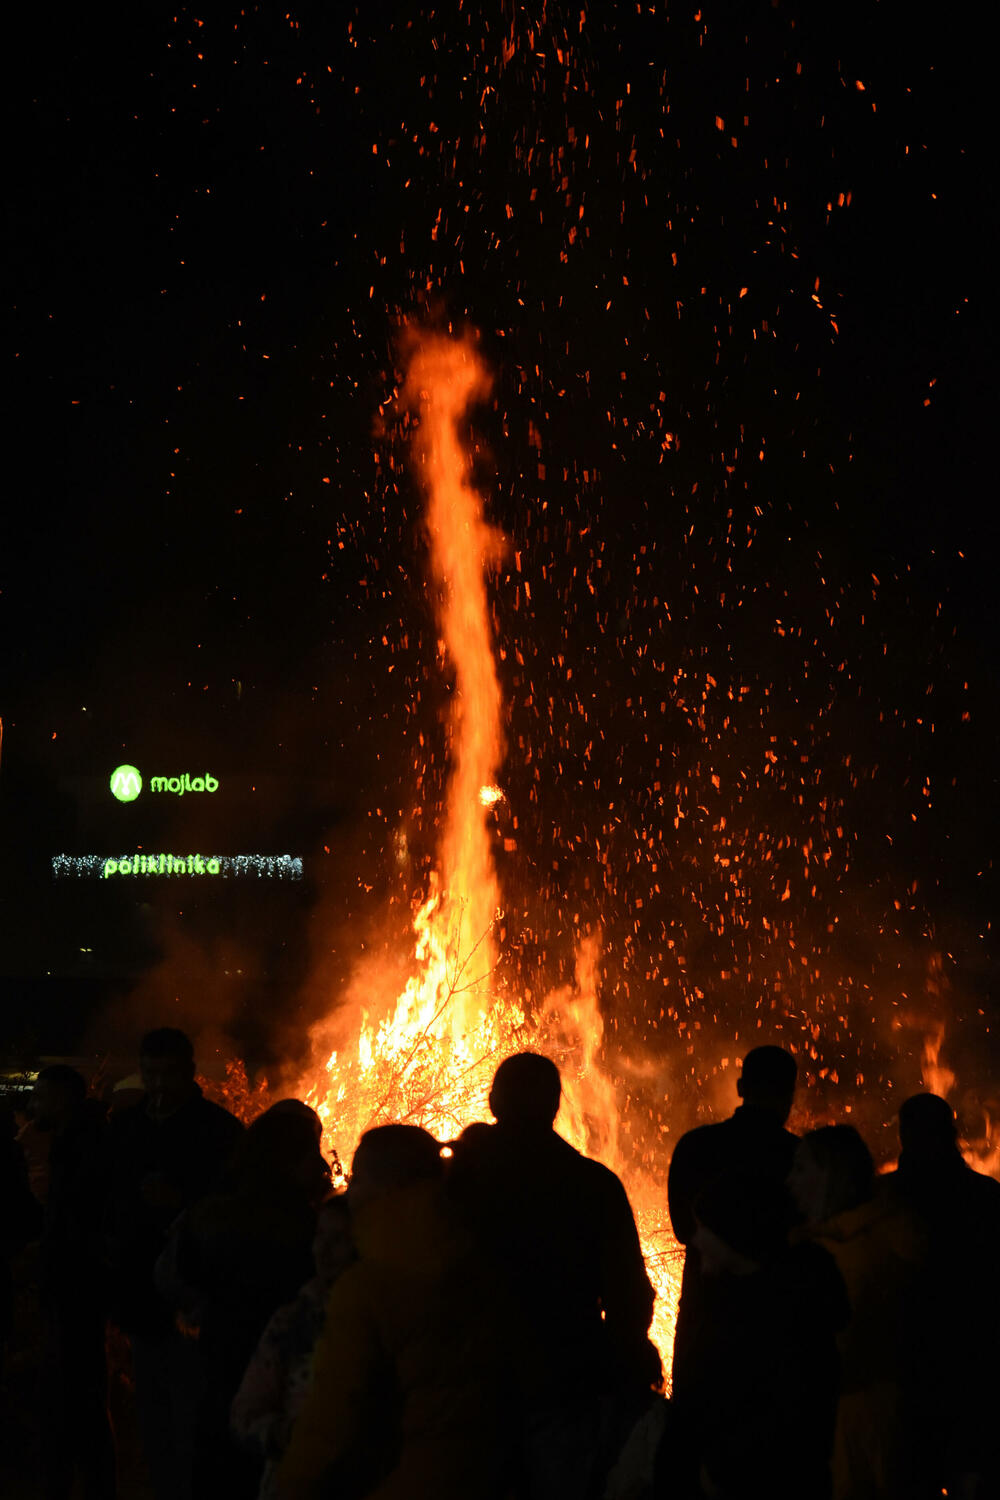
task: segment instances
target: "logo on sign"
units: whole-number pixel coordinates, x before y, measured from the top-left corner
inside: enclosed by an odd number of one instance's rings
[[[110,788],[114,797],[121,802],[131,802],[139,796],[142,788],[142,777],[138,769],[132,765],[124,764],[116,768],[110,777]]]
[[[149,777],[149,788],[152,793],[166,792],[181,796],[186,792],[213,793],[218,790],[220,780],[207,772],[203,775],[156,776]],[[110,790],[117,800],[124,802],[134,801],[143,789],[143,778],[138,769],[131,765],[120,765],[112,774],[110,781]]]

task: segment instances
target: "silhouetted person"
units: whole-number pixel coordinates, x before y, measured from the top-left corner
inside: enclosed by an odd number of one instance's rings
[[[355,1154],[348,1196],[357,1260],[335,1280],[314,1358],[313,1378],[276,1477],[276,1493],[284,1500],[337,1496],[337,1500],[500,1500],[505,1447],[496,1370],[505,1327],[494,1279],[445,1190],[439,1144],[416,1126],[391,1125],[366,1132]]]
[[[108,1412],[108,1383],[105,1344],[107,1293],[101,1250],[105,1154],[105,1110],[97,1099],[88,1099],[85,1077],[68,1065],[58,1064],[41,1069],[32,1092],[32,1112],[37,1128],[51,1138],[39,1262],[39,1288],[44,1337],[41,1379],[41,1452],[45,1500],[68,1500],[78,1476],[85,1500],[110,1500],[116,1491],[114,1446]]]
[[[313,1351],[325,1322],[326,1306],[333,1284],[355,1259],[347,1197],[342,1194],[327,1199],[319,1208],[313,1245],[315,1273],[292,1301],[279,1308],[270,1319],[247,1366],[230,1411],[231,1428],[238,1442],[265,1465],[259,1489],[259,1500],[274,1500],[276,1467],[287,1448],[291,1432],[311,1384]]]
[[[770,1182],[784,1189],[798,1139],[784,1128],[792,1106],[797,1070],[793,1056],[774,1045],[751,1049],[744,1059],[736,1090],[742,1102],[728,1121],[696,1127],[681,1137],[673,1151],[668,1178],[668,1206],[674,1234],[686,1251],[675,1336],[672,1378],[675,1397],[683,1398],[688,1364],[700,1331],[701,1258],[692,1242],[696,1228],[694,1206],[697,1196],[722,1174]],[[786,1232],[792,1220],[792,1207],[786,1193],[781,1229]]]
[[[303,1101],[293,1097],[286,1097],[277,1101],[269,1107],[268,1114],[287,1114],[294,1115],[308,1122],[318,1145],[322,1142],[322,1122],[317,1112]]]
[[[496,1126],[472,1125],[455,1146],[452,1188],[505,1280],[513,1305],[519,1309],[517,1362],[524,1449],[523,1493],[533,1497],[582,1499],[596,1492],[619,1440],[661,1376],[659,1356],[648,1337],[654,1302],[628,1197],[616,1174],[573,1149],[553,1128],[561,1097],[560,1073],[554,1062],[531,1052],[506,1058],[496,1072],[489,1099]]]
[[[947,1101],[930,1093],[907,1098],[899,1110],[900,1157],[897,1170],[884,1179],[888,1190],[918,1216],[928,1235],[929,1252],[920,1310],[924,1342],[921,1388],[925,1397],[920,1415],[921,1454],[937,1488],[970,1499],[1000,1493],[1000,1461],[997,1414],[1000,1409],[1000,1273],[1000,1184],[967,1166],[958,1147],[955,1116]]]
[[[142,1101],[113,1115],[109,1127],[109,1192],[106,1246],[111,1275],[111,1317],[128,1336],[132,1352],[141,1440],[157,1500],[189,1500],[199,1368],[195,1343],[175,1325],[173,1313],[156,1291],[153,1270],[176,1216],[216,1186],[244,1131],[231,1113],[205,1099],[195,1080],[194,1052],[188,1036],[174,1028],[163,1028],[146,1033],[140,1045],[140,1073],[145,1091]]]
[[[40,1230],[42,1217],[41,1207],[30,1190],[27,1167],[23,1151],[16,1137],[16,1121],[12,1110],[0,1105],[0,1376],[3,1372],[4,1358],[13,1323],[13,1298],[12,1261],[17,1254]]]
[[[871,1154],[857,1131],[843,1124],[808,1132],[799,1143],[788,1183],[805,1223],[796,1236],[828,1250],[841,1272],[850,1302],[851,1318],[839,1337],[841,1377],[833,1460],[834,1497],[838,1500],[913,1500],[922,1493],[924,1458],[916,1452],[914,1362],[922,1313],[920,1290],[927,1245],[914,1216],[878,1187]]]
[[[329,1190],[330,1174],[319,1147],[319,1118],[304,1104],[293,1110],[285,1100],[256,1118],[239,1141],[227,1190],[201,1199],[177,1221],[167,1250],[157,1266],[158,1289],[198,1331],[197,1347],[202,1376],[194,1461],[194,1496],[215,1500],[222,1493],[230,1500],[257,1495],[262,1464],[234,1441],[230,1431],[230,1406],[265,1326],[278,1307],[291,1301],[314,1273],[312,1249],[318,1205]]]
[[[808,1244],[790,1249],[784,1231],[785,1195],[782,1187],[771,1178],[756,1179],[745,1173],[725,1173],[715,1178],[695,1199],[693,1245],[700,1259],[699,1327],[688,1365],[682,1422],[674,1439],[689,1446],[694,1494],[730,1500],[767,1496],[769,1500],[829,1500],[839,1367],[836,1334],[848,1322],[849,1310],[844,1284],[830,1255]]]

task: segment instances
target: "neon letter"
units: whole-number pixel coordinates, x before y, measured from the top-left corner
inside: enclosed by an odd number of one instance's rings
[[[108,876],[117,872],[118,866],[117,861],[113,859],[106,859],[104,863],[103,878],[107,878]]]
[[[211,875],[220,875],[220,861],[216,858],[209,858],[207,862],[207,873]]]
[[[217,779],[206,772],[205,779],[205,790],[214,793],[217,789],[219,784]]]

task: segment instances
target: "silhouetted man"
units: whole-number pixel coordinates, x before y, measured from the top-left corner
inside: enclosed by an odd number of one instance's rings
[[[959,1149],[954,1111],[942,1097],[921,1093],[906,1100],[899,1111],[900,1156],[897,1170],[885,1179],[886,1190],[898,1196],[920,1217],[928,1233],[929,1251],[926,1282],[920,1313],[921,1370],[917,1371],[924,1395],[924,1413],[914,1440],[918,1442],[937,1495],[942,1487],[966,1500],[997,1493],[1000,1488],[1000,1459],[996,1414],[1000,1406],[1000,1388],[996,1352],[1000,1345],[1000,1184],[967,1166]]]
[[[603,1462],[612,1454],[600,1452],[601,1428],[625,1421],[661,1376],[658,1354],[648,1338],[654,1299],[629,1202],[621,1182],[609,1169],[575,1151],[553,1129],[562,1090],[556,1064],[532,1052],[505,1059],[495,1075],[489,1102],[497,1124],[471,1126],[456,1146],[453,1189],[472,1215],[486,1249],[498,1265],[524,1321],[517,1328],[517,1372],[526,1421],[524,1494],[549,1500],[583,1500],[598,1489]]]
[[[692,1472],[701,1479],[700,1494],[731,1500],[760,1496],[772,1500],[831,1500],[831,1468],[840,1366],[836,1336],[847,1324],[851,1310],[843,1280],[830,1253],[811,1243],[789,1246],[784,1224],[786,1205],[784,1187],[773,1179],[723,1173],[698,1195],[695,1205],[696,1228],[692,1244],[699,1254],[701,1272],[699,1337],[690,1351],[677,1445],[690,1451]]]
[[[154,1268],[176,1216],[216,1186],[242,1133],[242,1126],[231,1113],[205,1099],[195,1080],[195,1062],[191,1040],[180,1030],[165,1027],[145,1034],[140,1045],[140,1071],[145,1091],[142,1101],[113,1117],[109,1131],[110,1191],[107,1247],[112,1275],[112,1317],[129,1336],[133,1356],[138,1413],[144,1450],[157,1500],[186,1500],[189,1495],[198,1376],[195,1346],[176,1329],[171,1312],[154,1288]]]
[[[702,1281],[701,1254],[693,1242],[696,1230],[695,1203],[699,1195],[721,1176],[763,1179],[785,1187],[798,1139],[784,1127],[792,1106],[797,1070],[794,1058],[781,1047],[764,1046],[752,1049],[744,1059],[737,1090],[742,1102],[729,1120],[692,1129],[679,1140],[673,1154],[668,1177],[668,1206],[675,1236],[686,1248],[682,1287],[674,1344],[673,1387],[675,1395],[683,1395],[688,1363],[698,1337]],[[791,1202],[783,1191],[779,1201],[787,1205],[787,1228],[792,1218]]]
[[[101,1227],[104,1181],[105,1111],[97,1099],[88,1099],[86,1081],[79,1072],[63,1063],[41,1069],[33,1089],[32,1112],[38,1130],[51,1136],[48,1183],[43,1215],[39,1272],[44,1339],[41,1384],[42,1463],[45,1500],[69,1500],[78,1474],[84,1500],[111,1500],[115,1493],[115,1455],[107,1404],[107,1367],[105,1350],[106,1292],[101,1253]]]

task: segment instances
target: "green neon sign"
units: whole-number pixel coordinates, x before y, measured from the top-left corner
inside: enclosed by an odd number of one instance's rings
[[[182,796],[187,792],[202,793],[215,793],[219,786],[219,779],[207,772],[203,775],[193,775],[186,773],[175,776],[153,776],[149,778],[149,790],[154,793],[169,793]],[[143,786],[143,777],[135,766],[124,764],[115,769],[110,778],[110,789],[115,798],[123,802],[132,802],[139,796]]]
[[[139,796],[142,788],[142,776],[137,768],[128,764],[124,764],[117,767],[112,774],[110,780],[110,789],[115,798],[122,802],[131,802]]]
[[[182,796],[186,792],[206,792],[213,793],[218,789],[219,781],[206,772],[204,776],[192,776],[188,773],[174,777],[156,776],[150,777],[150,788],[152,792],[168,792]]]

